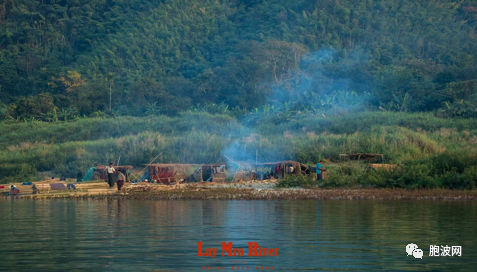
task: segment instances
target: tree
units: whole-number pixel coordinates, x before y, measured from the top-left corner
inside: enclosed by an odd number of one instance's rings
[[[82,78],[81,74],[75,71],[67,71],[67,75],[66,76],[62,76],[58,78],[52,77],[52,80],[55,81],[61,85],[65,90],[68,93],[72,92],[85,85],[86,84],[86,80]],[[55,88],[60,87],[54,82],[50,82],[47,84],[53,88]]]

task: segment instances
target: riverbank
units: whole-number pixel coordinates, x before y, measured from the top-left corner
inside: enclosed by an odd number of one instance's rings
[[[115,189],[91,192],[76,192],[72,191],[60,193],[38,194],[26,194],[18,196],[18,198],[39,199],[54,199],[58,198],[83,199],[126,199],[149,200],[209,200],[213,199],[220,200],[314,200],[323,199],[346,200],[449,200],[453,201],[472,200],[477,200],[477,190],[464,190],[430,189],[417,190],[397,189],[346,188],[330,189],[314,188],[310,189],[296,188],[271,188],[249,187],[239,184],[227,186],[222,186],[198,184],[187,185],[165,186],[139,186],[135,188],[129,188],[125,191],[120,193]]]

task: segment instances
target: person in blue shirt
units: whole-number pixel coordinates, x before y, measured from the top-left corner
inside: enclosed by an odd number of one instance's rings
[[[317,177],[317,181],[322,180],[322,172],[326,171],[326,169],[324,169],[322,165],[323,163],[322,159],[321,161],[320,159],[319,163],[316,164],[316,171]]]

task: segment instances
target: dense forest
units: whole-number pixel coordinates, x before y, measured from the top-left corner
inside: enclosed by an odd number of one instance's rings
[[[143,116],[162,114],[173,115],[190,110],[248,112],[268,109],[285,105],[300,111],[318,112],[323,109],[346,109],[357,107],[387,111],[431,111],[443,117],[477,117],[477,0],[451,0],[406,1],[402,0],[239,0],[108,0],[0,0],[0,118],[11,120],[38,120],[47,121],[78,116],[125,115]]]

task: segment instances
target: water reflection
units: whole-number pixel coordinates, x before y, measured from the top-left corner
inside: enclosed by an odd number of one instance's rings
[[[474,227],[477,222],[477,206],[475,202],[379,201],[140,201],[118,200],[93,201],[77,200],[43,200],[39,201],[2,198],[0,202],[0,239],[2,266],[18,270],[46,269],[67,270],[75,269],[97,271],[201,271],[203,266],[225,267],[229,272],[233,261],[244,261],[251,270],[255,270],[255,266],[274,266],[274,270],[282,271],[325,270],[454,270],[471,270],[477,263],[477,251]],[[463,257],[429,257],[429,245],[462,246]],[[280,248],[278,257],[248,257],[248,242],[256,242],[264,248]],[[221,257],[221,242],[233,242],[234,248],[244,248],[245,257]],[[218,247],[217,258],[197,257],[197,245],[198,241],[204,241],[204,247]],[[405,245],[412,242],[417,244],[424,252],[424,260],[415,259],[405,253]]]

